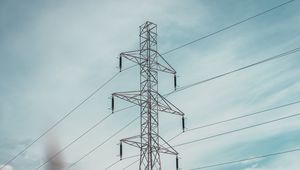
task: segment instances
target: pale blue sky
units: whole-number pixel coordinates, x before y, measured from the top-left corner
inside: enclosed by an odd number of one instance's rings
[[[46,0],[42,1],[32,0],[1,0],[0,5],[0,119],[0,165],[5,163],[94,90],[117,72],[117,57],[120,52],[138,49],[138,27],[148,19],[158,25],[158,45],[161,53],[215,31],[286,1],[283,0],[195,0],[181,1],[177,0],[129,1],[94,0]],[[252,20],[166,55],[166,59],[177,70],[179,77],[178,84],[182,86],[264,59],[300,46],[300,0],[296,1]],[[187,114],[187,126],[191,128],[205,124],[300,100],[300,66],[299,52],[287,57],[272,61],[174,94],[168,98]],[[183,170],[221,162],[261,155],[300,147],[300,116],[224,136],[207,140],[177,148],[181,158],[180,163]],[[109,108],[110,104],[109,98],[112,92],[138,89],[138,72],[136,68],[121,74],[52,131],[50,135],[44,137],[9,165],[6,170],[33,170],[44,161],[46,144],[49,138],[56,138],[59,145],[63,147],[110,112]],[[89,134],[61,154],[66,164],[72,163],[138,115],[138,108],[132,108],[111,117]],[[267,121],[299,112],[300,104],[224,124],[187,133],[172,141],[172,145]],[[88,170],[103,169],[117,160],[119,139],[135,135],[139,132],[138,121],[73,168],[75,170]],[[300,152],[215,168],[212,170],[294,170],[300,166],[299,160]],[[167,139],[181,131],[180,118],[173,116],[162,114],[160,119],[161,123],[161,135]],[[173,89],[172,76],[160,74],[160,91],[163,95]],[[175,169],[174,156],[163,156],[163,169]],[[111,169],[118,170],[131,163],[135,158],[123,161]],[[125,157],[137,154],[138,150],[125,146]],[[128,106],[125,102],[118,100],[116,104],[118,108]],[[123,64],[129,66],[130,61]],[[136,165],[130,169],[137,169]]]

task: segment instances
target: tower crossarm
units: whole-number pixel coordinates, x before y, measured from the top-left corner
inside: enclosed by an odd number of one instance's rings
[[[154,98],[156,97],[152,95],[154,101],[155,100],[156,100],[158,108],[158,111],[163,112],[169,113],[181,116],[184,116],[184,113],[173,104],[169,101],[163,96],[157,92],[156,93],[158,97],[159,98]]]
[[[169,73],[171,74],[175,74],[174,75],[176,74],[176,70],[165,60],[161,54],[156,51],[152,49],[152,51],[154,51],[157,55],[159,60],[160,58],[162,62],[158,62],[156,63],[157,67],[158,68],[153,68],[156,69],[157,71]]]
[[[163,139],[163,138],[159,136],[159,137],[162,142],[155,150],[159,151],[161,153],[174,155],[178,155],[178,153],[172,146],[168,144],[168,142]],[[138,136],[135,136],[127,138],[121,139],[120,142],[123,143],[127,144],[131,146],[139,148],[144,147],[145,147],[145,144],[144,144],[139,141],[137,140],[139,140],[141,136],[140,135],[136,135]]]
[[[116,97],[124,100],[134,104],[139,105],[143,102],[145,102],[144,100],[140,99],[140,91],[129,91],[127,92],[117,92],[112,94],[113,97]]]
[[[175,70],[156,50],[149,48],[151,49],[146,49],[148,48],[141,50],[137,50],[125,52],[120,53],[120,70],[122,66],[122,58],[125,58],[135,63],[140,65],[141,64],[145,62],[147,62],[147,58],[143,57],[141,57],[141,53],[146,50],[151,51],[152,55],[154,55],[160,59],[161,59],[162,62],[155,62],[155,63],[157,67],[153,68],[153,70],[160,71],[160,72],[164,72],[172,74],[176,74],[176,72]]]
[[[161,137],[159,135],[160,140],[161,138],[162,144],[161,142],[159,150],[160,152],[161,153],[174,155],[178,155],[178,152],[166,141]]]
[[[136,50],[132,51],[124,52],[120,53],[120,64],[121,66],[122,58],[125,58],[137,64],[139,64],[144,61],[144,58],[140,57],[140,50]]]
[[[142,143],[140,141],[140,135],[136,135],[138,136],[135,136],[127,138],[121,139],[120,142],[125,143],[131,146],[137,147],[138,148],[142,147]]]

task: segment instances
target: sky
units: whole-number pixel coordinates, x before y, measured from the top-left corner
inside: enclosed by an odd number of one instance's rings
[[[186,1],[174,0],[128,0],[124,1],[100,0],[22,0],[0,0],[0,7],[0,165],[12,158],[107,80],[117,73],[118,57],[119,53],[139,49],[139,26],[150,20],[158,25],[158,51],[162,53],[280,4],[286,0],[190,0]],[[184,86],[264,59],[300,47],[300,0],[295,1],[249,21],[167,54],[164,58],[177,70],[179,86]],[[300,66],[299,52],[224,77],[213,80],[173,94],[167,98],[186,114],[186,125],[188,129],[300,100]],[[208,165],[300,148],[300,115],[291,118],[238,132],[209,139],[176,148],[180,157],[180,168],[186,170]],[[138,67],[120,73],[120,74],[67,118],[2,170],[34,170],[46,160],[49,147],[58,150],[65,146],[111,112],[110,108],[110,97],[113,92],[136,90],[140,87]],[[139,109],[134,107],[113,115],[58,156],[67,167],[139,115]],[[297,104],[249,117],[185,133],[169,143],[174,145],[299,113],[300,104]],[[139,122],[135,122],[73,167],[74,170],[87,170],[104,169],[119,159],[118,152],[120,139],[139,134]],[[300,151],[288,154],[265,158],[212,168],[212,170],[294,170],[300,167],[299,157]],[[168,139],[181,132],[181,117],[160,113],[160,133],[163,138]],[[173,76],[160,73],[159,91],[162,95],[173,90]],[[162,155],[163,169],[175,169],[175,157],[171,155]],[[120,162],[109,169],[116,170],[123,169],[137,158],[131,158]],[[140,152],[135,148],[124,146],[124,157],[138,154]],[[125,107],[131,104],[117,99],[116,109]],[[131,62],[125,61],[123,66],[132,66]],[[138,169],[137,163],[127,169]],[[41,170],[48,169],[44,165]]]

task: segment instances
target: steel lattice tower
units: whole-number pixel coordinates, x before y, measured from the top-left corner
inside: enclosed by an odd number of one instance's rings
[[[162,170],[160,154],[161,153],[176,155],[176,167],[178,170],[178,154],[159,134],[159,112],[165,112],[182,116],[183,131],[184,129],[184,113],[177,108],[158,92],[158,71],[169,73],[174,75],[174,85],[176,90],[176,72],[157,51],[157,25],[148,21],[140,26],[140,49],[134,51],[124,52],[120,54],[119,62],[120,72],[122,68],[122,58],[125,58],[139,65],[140,69],[140,91],[117,92],[112,94],[112,110],[114,110],[114,97],[117,97],[140,106],[140,135],[120,140],[120,156],[122,160],[122,153],[123,155],[122,147],[122,143],[125,143],[140,148],[140,155],[139,170]],[[162,63],[158,62],[162,60]]]

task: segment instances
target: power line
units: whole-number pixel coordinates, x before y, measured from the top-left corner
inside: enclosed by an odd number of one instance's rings
[[[107,170],[120,162],[122,161],[120,160],[119,160],[115,162],[104,169],[105,170]]]
[[[92,97],[103,88],[116,77],[119,75],[119,72],[118,72],[105,82],[99,87],[95,90],[81,102],[77,105],[71,110],[57,121],[44,132],[34,140],[22,150],[17,154],[9,160],[1,167],[0,166],[0,170],[10,163],[22,154],[34,144],[39,140],[53,129],[58,125],[64,120],[68,117],[75,111]]]
[[[270,12],[274,10],[290,3],[296,0],[290,0],[274,7],[264,11],[256,14],[243,20],[237,22],[221,29],[209,34],[199,38],[192,41],[179,46],[175,48],[165,52],[160,55],[164,55],[170,53],[174,51],[182,48],[189,45],[197,42],[204,39],[229,29],[246,22],[250,20],[265,14]]]
[[[285,154],[289,153],[296,152],[300,151],[300,148],[297,149],[289,150],[288,150],[280,152],[274,153],[263,155],[253,157],[249,158],[248,158],[237,160],[226,162],[219,163],[206,166],[204,166],[196,168],[190,169],[191,170],[207,169],[210,168],[222,166],[232,164],[243,162],[251,160],[255,160],[257,159],[269,157],[274,156]]]
[[[201,37],[197,39],[183,45],[170,50],[163,53],[160,55],[164,55],[171,52],[188,45],[194,43],[198,41],[206,38],[213,35],[226,30],[233,27],[243,23],[259,16],[267,13],[278,8],[294,1],[296,0],[291,0],[286,2],[272,8],[262,12],[238,22],[226,27],[219,30],[215,32],[209,34],[203,37]],[[285,56],[292,54],[299,51],[300,49],[300,47],[294,49],[278,55],[266,59],[246,66],[229,72],[224,73],[220,75],[204,80],[200,82],[194,83],[190,85],[185,86],[177,90],[178,91],[184,90],[198,84],[203,83],[203,81],[207,82],[207,81],[215,79],[235,72],[240,71],[247,68],[260,64]],[[130,69],[138,65],[133,65],[131,66],[126,68],[121,71],[124,71]],[[134,105],[118,110],[120,111],[125,110],[129,108],[132,108]],[[191,128],[190,130],[186,130],[188,131],[192,130]]]
[[[177,89],[177,90],[172,91],[164,95],[164,96],[168,96],[174,93],[185,90],[194,86],[202,84],[219,78],[227,76],[232,74],[246,69],[252,67],[271,61],[284,57],[288,56],[292,54],[300,51],[300,47],[297,47],[297,48],[287,51],[265,59],[248,65],[241,67],[231,71],[227,72],[214,76],[211,77],[194,83],[183,86],[182,87]],[[131,106],[121,109],[122,110],[126,110],[126,109],[134,107],[136,105],[131,105]]]
[[[165,94],[165,96],[168,96],[179,91],[185,90],[194,86],[211,81],[237,72],[261,64],[277,59],[290,55],[299,51],[300,49],[300,47],[287,51],[283,53],[273,56],[257,62],[250,64],[240,68],[236,69],[232,71],[226,72],[222,74],[215,76],[212,77],[189,85],[184,86],[175,91]],[[295,101],[297,102],[294,102],[286,104],[272,108],[260,111],[246,115],[237,117],[222,121],[218,122],[208,125],[203,125],[205,126],[211,126],[214,124],[218,124],[230,121],[253,115],[277,109],[291,105],[299,103],[300,101]],[[197,127],[186,131],[188,131],[195,130],[200,128],[204,128],[203,126],[201,127]],[[179,133],[168,141],[170,141],[183,133]],[[129,107],[133,107],[135,105],[133,105]],[[124,108],[123,110],[127,109],[128,108]]]
[[[208,124],[204,125],[203,125],[189,129],[185,130],[185,133],[191,131],[193,131],[199,129],[206,128],[212,126],[213,126],[224,123],[236,120],[247,117],[256,115],[270,111],[286,107],[293,105],[298,104],[300,103],[300,100],[294,102],[292,102],[285,104],[281,105],[266,109],[262,110],[247,114],[240,116],[230,118],[223,120]],[[168,141],[169,143],[172,139],[173,140],[182,134],[184,133],[182,132],[169,139]]]
[[[184,86],[175,91],[173,91],[164,95],[164,96],[168,96],[179,91],[185,90],[194,86],[211,81],[237,72],[260,64],[287,56],[297,52],[300,50],[300,47],[287,51],[283,53],[273,56],[257,62],[250,64],[240,68],[236,69],[232,71],[226,72],[216,76],[194,83]],[[197,127],[186,131],[196,130],[197,129],[206,127],[234,120],[249,116],[277,109],[291,105],[299,103],[299,101],[295,101],[297,102],[294,102],[286,104],[272,108],[260,111],[246,115],[233,118],[226,120],[221,121],[199,127]],[[170,141],[182,134],[183,133],[179,133],[168,141]],[[119,110],[125,110],[129,108],[136,106],[134,105],[130,106]]]
[[[274,156],[285,154],[289,153],[296,152],[300,151],[300,148],[296,149],[290,150],[274,153],[263,155],[253,157],[249,158],[248,158],[237,160],[226,162],[219,163],[205,166],[200,167],[191,169],[188,170],[193,170],[206,169],[216,167],[232,164],[243,162],[251,160],[261,159],[262,158]],[[124,170],[136,163],[139,160],[136,160],[123,169]]]
[[[175,48],[169,50],[161,54],[162,56],[172,52],[178,50],[187,46],[195,43],[199,41],[207,38],[217,34],[219,33],[230,29],[241,24],[256,18],[260,16],[270,12],[274,10],[290,3],[296,0],[291,0],[286,2],[285,2],[274,7],[256,14],[245,19],[237,22],[235,23],[220,29],[214,32],[208,34],[204,36],[198,38],[192,41],[186,43]],[[129,69],[138,65],[139,64],[135,64],[123,70]]]
[[[187,132],[192,131],[199,129],[208,127],[220,124],[227,122],[228,122],[239,119],[247,117],[252,116],[266,112],[282,108],[297,104],[299,104],[300,102],[300,100],[297,101],[293,102],[292,102],[285,104],[284,104],[270,108],[262,110],[247,114],[240,116],[230,118],[223,120],[208,124],[204,125],[189,129],[185,130],[185,132],[184,133],[182,132],[174,136],[167,141],[169,142],[175,139],[175,138]],[[118,160],[108,167],[105,170],[111,167],[120,162],[122,161],[120,160]],[[129,158],[137,157],[140,155],[135,155],[123,159],[123,160]]]
[[[36,169],[38,170],[39,169],[50,161],[52,160],[60,154],[70,147],[80,139],[86,135],[101,124],[102,123],[108,118],[113,115],[115,115],[111,113],[109,114],[102,119],[98,121],[92,126],[81,134],[80,136],[76,138],[63,148],[57,152],[48,159],[42,164],[38,167]],[[126,109],[128,109],[132,107],[131,105],[130,107],[128,107],[114,111],[114,113],[120,112]]]
[[[190,144],[205,140],[210,139],[217,137],[226,135],[237,132],[245,130],[256,127],[276,122],[290,118],[295,117],[300,115],[300,113],[296,113],[298,114],[294,114],[287,116],[276,119],[270,120],[272,121],[267,121],[262,123],[256,124],[249,126],[241,128],[238,129],[225,132],[210,136],[194,140],[190,141],[175,145],[172,147],[177,147]]]
[[[76,138],[71,142],[63,148],[57,152],[48,159],[46,161],[36,168],[36,170],[40,169],[42,167],[50,161],[52,160],[68,148],[76,142],[81,138],[83,137],[91,131],[97,127],[108,118],[113,114],[109,114],[102,119],[92,126],[86,131],[80,135],[80,136]]]
[[[104,141],[100,144],[98,145],[88,152],[83,156],[79,159],[66,168],[66,170],[67,170],[74,166],[86,157],[88,156],[98,149],[103,145],[110,140],[115,136],[121,132],[126,128],[136,121],[139,117],[140,116],[138,116],[127,124],[112,135],[109,137]]]
[[[211,136],[192,141],[179,144],[172,146],[173,147],[177,147],[193,143],[198,142],[204,140],[210,139],[216,137],[225,135],[236,132],[252,128],[263,125],[279,121],[293,117],[298,116],[300,115],[300,113],[296,114],[290,115],[289,116],[283,117],[269,121],[242,128],[226,132]],[[286,151],[272,154],[266,155],[265,155],[258,157],[250,158],[237,161],[233,161],[224,163],[218,164],[202,167],[201,167],[194,169],[189,169],[191,170],[202,169],[209,168],[217,166],[226,165],[224,164],[229,164],[246,161],[247,160],[256,159],[269,156],[282,154],[285,153],[292,152],[300,150],[300,149],[295,149],[297,150]],[[135,161],[125,168],[123,170],[131,166],[137,162],[139,160],[137,160]]]
[[[130,164],[121,170],[124,170],[130,167],[139,161],[139,159],[135,161]]]
[[[118,72],[115,74],[109,79],[105,82],[99,87],[95,90],[81,102],[77,105],[71,110],[57,121],[44,132],[33,141],[17,154],[9,160],[1,167],[0,166],[0,170],[10,163],[22,154],[34,144],[44,136],[57,126],[64,120],[68,117],[81,106],[85,103],[110,82],[120,74],[120,72]],[[68,147],[67,145],[65,149],[64,147],[63,150],[67,149],[69,147],[73,144],[78,140],[88,133],[90,131],[100,124],[98,121],[94,126],[87,130],[88,132],[86,132],[81,136],[70,143]],[[134,65],[121,70],[124,71],[126,71],[136,66]],[[125,109],[124,110],[129,108],[132,107],[131,105],[130,107],[124,108]],[[50,160],[47,160],[47,162],[45,164],[49,162]],[[120,111],[123,110],[123,109],[120,109]],[[39,169],[40,167],[36,168]],[[56,154],[55,158],[57,156]],[[43,163],[42,167],[44,165]],[[114,111],[117,112],[119,111]],[[61,152],[63,151],[58,151]],[[52,160],[53,158],[50,159]],[[101,120],[100,122],[102,122]]]
[[[119,160],[110,165],[103,170],[106,170],[112,167],[123,160],[134,158],[140,156],[138,155],[135,155],[131,156],[122,158],[122,160]]]
[[[287,56],[300,51],[300,47],[296,47],[298,48],[293,49],[277,55],[273,56],[257,62],[239,68],[228,72],[223,73],[201,81],[187,85],[183,86],[175,91],[173,91],[165,95],[171,95],[169,94],[184,90],[193,86],[194,86],[210,81],[235,73],[249,68],[261,64],[274,60]]]
[[[179,91],[181,91],[197,85],[223,77],[251,67],[277,59],[284,57],[297,52],[300,50],[300,47],[299,47],[297,48],[296,48],[274,56],[248,65],[222,74],[206,79],[189,85],[184,86],[175,91],[173,91],[165,95],[166,96],[168,96]],[[226,120],[203,126],[194,128],[186,131],[190,131],[218,124],[234,120],[249,116],[257,114],[264,112],[273,110],[277,109],[291,105],[299,103],[299,101],[294,102],[290,103],[287,104],[272,108],[264,110],[250,114],[233,118]],[[172,140],[178,136],[182,134],[183,133],[180,133],[169,140],[169,141]],[[135,106],[133,105],[134,106],[129,106],[129,108]],[[127,108],[122,109],[122,110],[126,110]],[[133,165],[135,163],[134,161]]]

